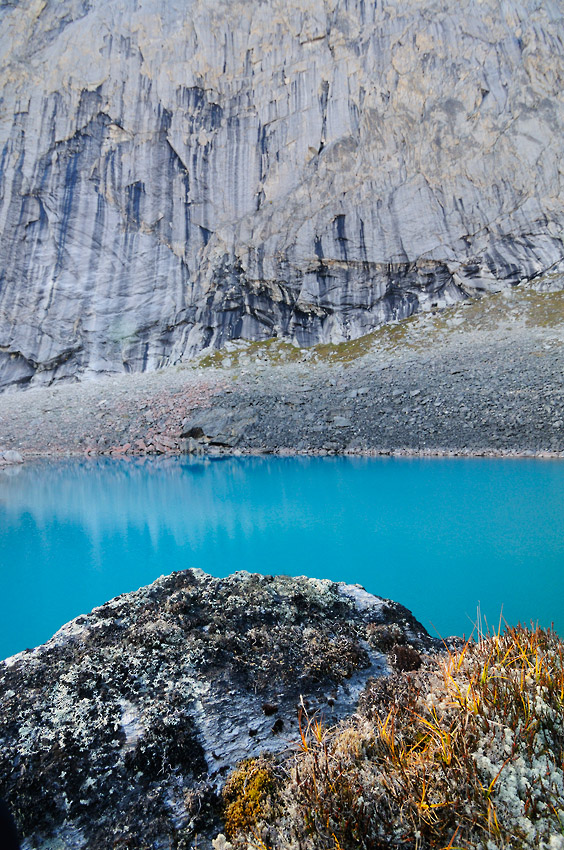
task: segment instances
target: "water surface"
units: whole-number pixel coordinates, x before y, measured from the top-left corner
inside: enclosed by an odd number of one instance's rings
[[[47,640],[63,623],[122,592],[133,590],[171,571],[196,566],[219,577],[239,569],[358,582],[372,592],[398,601],[410,608],[430,632],[441,635],[470,633],[478,604],[490,622],[498,623],[501,610],[508,621],[551,623],[564,635],[564,464],[557,461],[471,459],[248,458],[203,460],[177,458],[145,461],[91,460],[28,465],[0,476],[0,565],[2,572],[0,658]]]

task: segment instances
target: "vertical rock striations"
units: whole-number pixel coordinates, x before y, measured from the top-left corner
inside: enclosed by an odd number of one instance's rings
[[[563,5],[555,0],[481,0],[464,9],[454,0],[420,3],[415,0],[137,0],[0,0],[0,383],[6,385],[100,372],[158,368],[235,337],[262,338],[283,334],[303,345],[351,338],[427,305],[449,303],[473,291],[518,282],[558,268],[564,255],[561,236],[564,214],[560,157],[563,127]]]

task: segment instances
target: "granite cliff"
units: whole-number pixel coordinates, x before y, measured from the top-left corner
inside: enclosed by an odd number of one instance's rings
[[[385,322],[430,306],[449,304],[472,293],[537,278],[550,287],[550,273],[562,270],[564,208],[560,157],[563,128],[564,33],[562,3],[555,0],[481,0],[466,8],[453,0],[246,0],[0,0],[0,385],[34,383],[91,373],[145,370],[179,362],[207,346],[221,347],[228,339],[285,336],[301,345],[354,338]]]
[[[371,678],[417,667],[422,662],[419,653],[439,646],[403,606],[371,595],[358,586],[303,578],[260,576],[242,572],[217,580],[197,569],[166,576],[134,593],[123,595],[66,625],[43,646],[0,662],[0,793],[14,809],[26,850],[45,848],[210,848],[210,839],[221,829],[217,796],[227,774],[240,759],[284,750],[299,739],[299,711],[302,706],[312,715],[334,721],[353,712],[362,689]]]

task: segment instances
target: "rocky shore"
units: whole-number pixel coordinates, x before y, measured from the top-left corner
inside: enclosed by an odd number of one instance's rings
[[[313,579],[263,576],[240,572],[219,580],[195,569],[166,576],[134,593],[125,594],[66,625],[45,645],[0,662],[0,794],[13,809],[27,850],[63,848],[211,848],[211,839],[221,831],[218,794],[228,774],[242,758],[283,751],[299,739],[299,710],[332,722],[351,714],[367,681],[395,670],[417,669],[424,654],[440,646],[403,606],[369,594],[358,586]]]
[[[111,376],[5,393],[0,396],[0,451],[16,451],[24,457],[109,454],[116,456],[187,453],[299,453],[509,455],[564,456],[564,294],[519,290],[466,302],[443,312],[422,314],[350,343],[303,350],[279,341],[260,343],[235,343],[183,366],[150,373]]]

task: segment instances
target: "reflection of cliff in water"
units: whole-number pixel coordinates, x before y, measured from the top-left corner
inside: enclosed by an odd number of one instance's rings
[[[128,460],[92,459],[81,461],[72,460],[55,463],[38,463],[20,468],[18,476],[8,479],[0,475],[0,499],[9,515],[27,511],[40,526],[50,523],[55,514],[59,521],[79,524],[93,540],[102,540],[104,535],[118,533],[125,536],[132,530],[147,530],[155,544],[162,537],[171,535],[177,545],[187,544],[217,530],[220,524],[230,536],[234,531],[235,525],[245,527],[253,514],[252,527],[261,526],[260,518],[249,504],[250,490],[249,474],[265,467],[265,459],[246,460],[156,459],[143,458]],[[280,478],[273,470],[268,473],[270,478]]]

